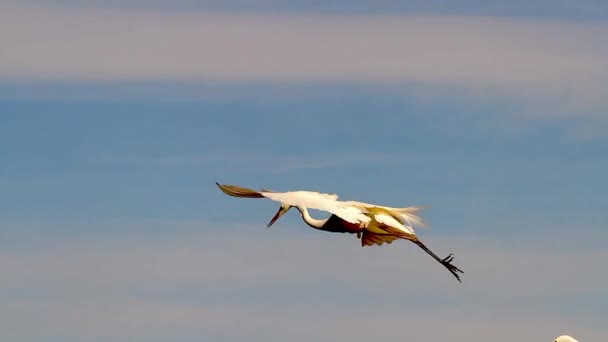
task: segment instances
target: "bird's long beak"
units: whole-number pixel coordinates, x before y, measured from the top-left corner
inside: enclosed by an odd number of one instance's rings
[[[280,217],[288,211],[288,209],[283,208],[285,207],[280,207],[276,214],[274,216],[269,223],[268,222],[267,228],[271,227]]]

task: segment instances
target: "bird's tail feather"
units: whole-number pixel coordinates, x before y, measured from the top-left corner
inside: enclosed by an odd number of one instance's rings
[[[427,223],[417,213],[425,208],[414,206],[414,207],[396,208],[393,210],[396,212],[407,222],[411,225],[426,227]]]

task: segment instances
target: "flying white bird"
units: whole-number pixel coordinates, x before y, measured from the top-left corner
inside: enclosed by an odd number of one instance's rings
[[[554,342],[578,342],[577,340],[570,336],[566,335],[562,335],[562,336],[557,337]]]
[[[417,207],[395,208],[353,201],[338,201],[338,195],[308,191],[300,191],[278,192],[267,190],[257,191],[235,185],[222,185],[216,182],[220,190],[226,194],[234,197],[251,198],[267,198],[281,203],[281,207],[267,225],[268,228],[290,209],[294,207],[300,212],[304,221],[312,228],[328,232],[357,234],[357,237],[361,239],[362,246],[380,245],[391,242],[397,239],[406,239],[416,244],[445,267],[460,281],[460,277],[457,272],[464,273],[459,268],[452,264],[453,253],[442,259],[426,247],[419,239],[414,230],[414,224],[423,225],[423,220],[415,214],[421,209]],[[308,208],[329,212],[331,216],[326,219],[315,219],[310,216]]]

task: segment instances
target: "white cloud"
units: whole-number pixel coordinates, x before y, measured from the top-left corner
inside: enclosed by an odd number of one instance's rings
[[[11,316],[0,313],[2,327],[14,322],[19,317],[21,324],[6,327],[1,335],[14,331],[14,336],[25,337],[16,331],[16,327],[24,328],[29,332],[24,336],[47,337],[42,332],[49,331],[55,336],[62,336],[64,341],[81,341],[102,340],[131,341],[170,340],[175,341],[214,340],[213,336],[222,336],[231,340],[264,341],[272,340],[309,341],[368,341],[375,338],[396,340],[405,339],[436,341],[446,340],[458,342],[490,340],[500,342],[511,342],[515,334],[526,340],[548,341],[565,331],[583,340],[600,341],[605,334],[605,330],[580,322],[589,316],[583,316],[573,321],[555,312],[538,312],[534,310],[514,311],[509,309],[486,311],[475,311],[468,308],[456,308],[439,310],[405,311],[375,307],[367,308],[338,307],[334,305],[281,306],[277,308],[235,307],[222,307],[199,305],[191,303],[174,303],[155,300],[125,299],[111,300],[92,300],[80,303],[50,302],[34,303],[30,302],[10,303],[3,308],[14,312]],[[44,307],[50,304],[55,306],[52,312]],[[38,329],[26,329],[34,324]]]
[[[91,9],[74,9],[12,5],[0,5],[0,37],[3,47],[0,57],[0,77],[9,80],[77,80],[81,81],[162,80],[226,82],[357,82],[379,84],[420,84],[463,87],[477,96],[503,92],[535,102],[557,101],[575,112],[606,107],[608,72],[608,25],[600,23],[580,23],[543,20],[507,19],[490,17],[442,16],[329,16],[309,14],[249,14],[193,13]]]
[[[605,335],[604,317],[593,315],[593,311],[567,299],[603,295],[608,281],[604,272],[599,272],[608,256],[605,250],[588,248],[581,244],[571,244],[568,237],[537,238],[517,243],[467,236],[454,239],[420,233],[428,245],[440,255],[455,251],[457,264],[465,271],[461,285],[448,272],[411,243],[399,242],[377,248],[361,248],[353,236],[316,232],[302,226],[281,225],[269,231],[261,227],[206,228],[203,224],[199,233],[185,232],[155,237],[147,234],[113,235],[103,238],[57,239],[37,248],[2,250],[0,254],[1,283],[0,336],[38,337],[62,336],[67,340],[93,340],[101,338],[116,340],[184,339],[188,336],[226,336],[239,340],[344,340],[363,341],[379,337],[395,339],[407,336],[420,340],[441,340],[464,341],[474,340],[511,341],[508,331],[515,330],[533,340],[549,340],[565,329],[591,341]],[[573,312],[559,312],[566,306]]]

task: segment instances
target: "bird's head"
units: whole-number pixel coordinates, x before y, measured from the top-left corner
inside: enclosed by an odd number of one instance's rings
[[[578,342],[578,341],[570,336],[566,335],[562,335],[562,336],[557,337],[554,342]]]
[[[278,211],[277,212],[268,224],[267,226],[268,228],[274,224],[278,219],[293,207],[293,206],[286,204],[282,204]]]

